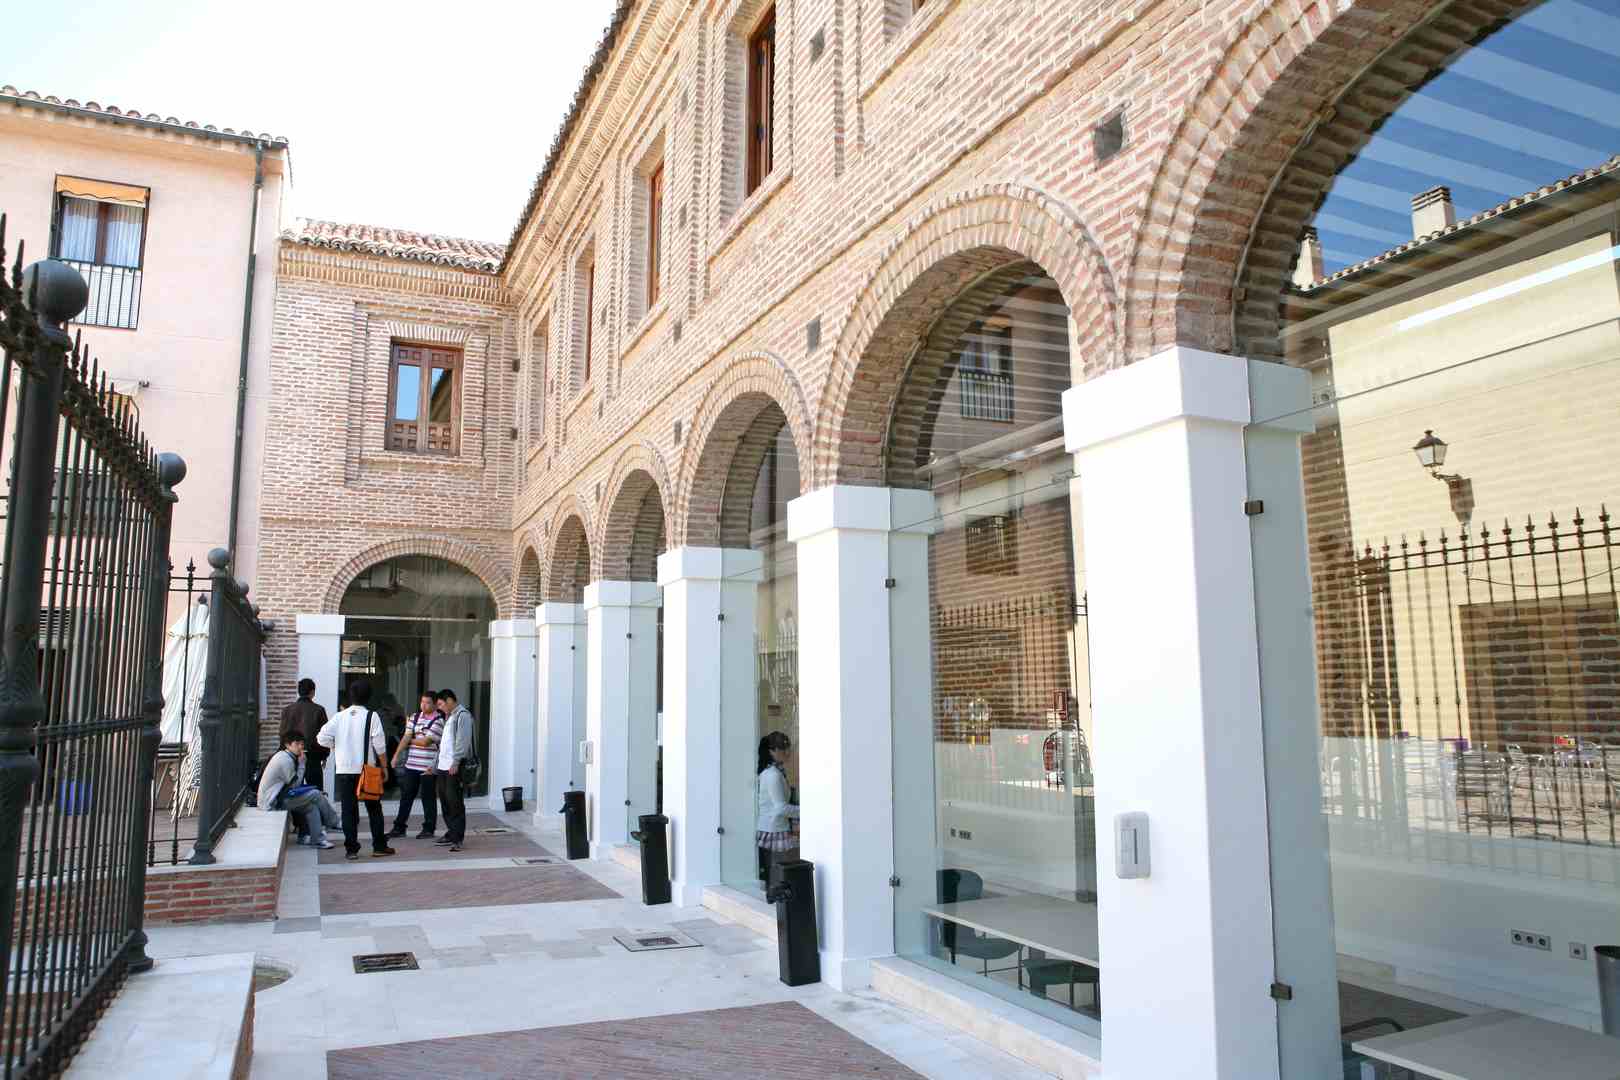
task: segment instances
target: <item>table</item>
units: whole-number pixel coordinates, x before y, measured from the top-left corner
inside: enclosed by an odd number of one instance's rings
[[[1095,904],[1065,901],[1043,895],[997,897],[943,904],[922,908],[925,915],[951,922],[1091,967],[1099,967],[1097,909]]]
[[[1610,1080],[1620,1080],[1620,1041],[1597,1033],[1512,1012],[1492,1011],[1407,1031],[1353,1042],[1352,1049],[1370,1058],[1441,1080]],[[1372,1062],[1362,1062],[1362,1080],[1371,1080],[1375,1073]]]

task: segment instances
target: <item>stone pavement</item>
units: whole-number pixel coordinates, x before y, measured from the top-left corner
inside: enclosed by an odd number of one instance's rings
[[[533,828],[525,814],[469,815],[469,843],[459,857],[424,850],[431,841],[393,840],[401,858],[327,863],[305,847],[288,850],[277,924],[154,928],[150,951],[159,959],[251,951],[292,971],[292,978],[256,994],[253,1080],[377,1077],[415,1073],[475,1077],[842,1077],[1031,1078],[1044,1075],[986,1045],[870,994],[840,994],[823,985],[789,988],[778,980],[775,943],[704,909],[641,905],[637,876],[611,862],[524,863],[562,850],[561,836]],[[412,952],[419,970],[356,974],[356,954]],[[649,936],[678,946],[631,953],[624,943]],[[471,832],[507,826],[514,834]]]

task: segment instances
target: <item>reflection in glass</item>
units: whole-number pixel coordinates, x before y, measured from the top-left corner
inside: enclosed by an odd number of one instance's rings
[[[1316,430],[1302,442],[1321,745],[1317,765],[1331,858],[1341,1024],[1392,1016],[1408,1028],[1498,1007],[1594,1028],[1598,1004],[1589,961],[1571,959],[1571,946],[1609,938],[1620,923],[1620,615],[1615,526],[1608,509],[1620,495],[1620,442],[1613,411],[1620,394],[1620,278],[1616,265],[1620,76],[1611,44],[1620,22],[1612,5],[1551,0],[1485,38],[1400,106],[1334,184],[1315,219],[1281,308],[1285,357],[1313,373]],[[1512,944],[1511,928],[1553,931],[1550,953]]]
[[[904,740],[895,745],[896,849],[933,848],[931,883],[897,893],[896,938],[898,951],[1067,1023],[1096,1031],[1101,999],[1096,923],[1096,857],[1085,611],[1076,576],[1078,542],[1066,456],[1062,453],[1060,395],[1070,384],[1067,308],[1055,283],[1030,263],[995,272],[956,300],[938,324],[966,326],[956,338],[923,352],[943,359],[914,364],[895,411],[915,421],[917,434],[891,437],[890,483],[930,490],[936,515],[928,522],[897,521],[896,546],[914,542],[904,532],[927,533],[930,761],[918,761],[918,747]]]
[[[452,419],[453,391],[453,370],[436,366],[429,370],[429,421],[433,423],[449,423]]]
[[[415,421],[419,418],[420,368],[415,365],[400,364],[395,367],[395,401],[394,420]]]

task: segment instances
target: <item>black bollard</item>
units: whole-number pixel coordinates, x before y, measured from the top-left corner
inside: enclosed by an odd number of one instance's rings
[[[646,906],[671,903],[671,886],[669,876],[666,831],[668,817],[654,814],[638,816],[638,830],[631,836],[639,843],[643,902]]]
[[[802,859],[775,863],[772,872],[779,875],[779,882],[769,889],[765,898],[776,905],[780,980],[789,987],[820,982],[818,942],[814,887],[814,865]]]
[[[589,849],[586,818],[585,795],[583,791],[574,790],[565,792],[563,806],[561,810],[564,816],[564,824],[566,844],[566,857],[571,860],[584,859],[589,858]]]

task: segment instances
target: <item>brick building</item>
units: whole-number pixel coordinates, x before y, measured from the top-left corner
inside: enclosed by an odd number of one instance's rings
[[[795,745],[782,769],[800,798],[788,842],[816,865],[823,977],[840,987],[872,985],[1070,1075],[1250,1077],[1336,1075],[1340,1031],[1395,999],[1433,1023],[1432,994],[1592,1027],[1595,997],[1582,969],[1537,967],[1498,940],[1504,920],[1554,918],[1590,940],[1615,912],[1613,847],[1591,848],[1600,801],[1550,835],[1511,803],[1611,783],[1606,743],[1494,748],[1387,714],[1373,672],[1399,656],[1421,712],[1439,693],[1417,625],[1449,604],[1413,599],[1371,631],[1339,609],[1311,614],[1311,584],[1378,576],[1335,548],[1362,527],[1431,529],[1434,487],[1402,431],[1464,395],[1491,395],[1496,416],[1544,421],[1612,399],[1601,381],[1548,413],[1525,382],[1611,361],[1613,170],[1592,169],[1620,136],[1603,118],[1526,94],[1495,125],[1469,105],[1474,89],[1554,68],[1549,41],[1575,45],[1570,91],[1614,92],[1612,70],[1578,50],[1598,16],[1579,3],[1417,2],[1048,5],[958,0],[628,0],[620,4],[506,247],[316,223],[282,237],[259,594],[284,627],[271,666],[272,697],[310,673],[333,702],[345,672],[430,681],[456,656],[464,682],[487,684],[491,786],[521,786],[543,816],[574,786],[586,790],[593,854],[606,856],[654,809],[668,815],[676,899],[694,904],[756,889],[769,815],[755,816],[760,738],[782,730]],[[1613,468],[1576,445],[1497,443],[1491,466],[1527,484],[1567,465],[1570,502],[1603,496]],[[1566,569],[1566,548],[1488,567],[1443,565],[1430,586],[1544,589],[1535,572]],[[1512,870],[1459,883],[1457,844],[1476,844],[1558,886],[1521,888]],[[1481,212],[1456,219],[1424,197],[1414,241],[1408,199],[1449,182]],[[417,653],[354,631],[359,618],[412,622]],[[1559,292],[1556,335],[1508,301]],[[1517,321],[1447,335],[1469,312]],[[1096,835],[1128,812],[1147,818],[1115,841]],[[1581,189],[1568,214],[1532,188]],[[1012,1020],[977,994],[1019,1002]],[[1558,664],[1605,663],[1566,647]]]

